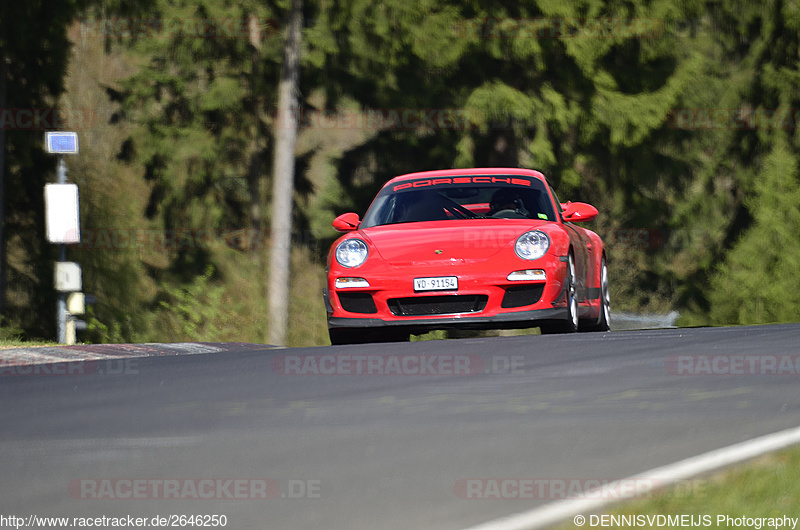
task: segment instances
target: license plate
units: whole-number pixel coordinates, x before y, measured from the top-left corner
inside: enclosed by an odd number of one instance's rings
[[[414,279],[414,291],[428,291],[451,290],[458,290],[458,282],[457,277],[452,276],[450,277],[439,277],[417,278]]]

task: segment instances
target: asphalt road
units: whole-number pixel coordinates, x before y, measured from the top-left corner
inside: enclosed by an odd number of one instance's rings
[[[226,515],[228,528],[458,529],[557,500],[559,484],[584,484],[628,476],[707,451],[800,424],[797,367],[787,365],[800,355],[800,324],[756,327],[638,331],[558,336],[505,337],[398,344],[232,352],[137,359],[112,373],[100,369],[88,374],[6,375],[0,377],[0,515],[90,517],[111,516]],[[490,485],[494,479],[544,480],[548,490],[525,499],[474,498],[493,495],[486,489],[465,491],[466,484]]]

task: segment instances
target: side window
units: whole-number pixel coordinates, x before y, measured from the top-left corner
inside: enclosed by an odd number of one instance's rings
[[[560,200],[559,200],[557,195],[552,187],[551,187],[548,182],[548,187],[554,199],[558,217],[561,221],[563,224],[562,210]]]

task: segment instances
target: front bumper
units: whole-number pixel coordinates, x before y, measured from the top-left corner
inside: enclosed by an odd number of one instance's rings
[[[567,317],[567,307],[509,312],[501,313],[493,316],[485,317],[476,316],[462,317],[457,315],[432,318],[407,318],[392,320],[384,320],[379,318],[339,317],[328,317],[328,325],[329,329],[382,328],[404,328],[415,334],[441,329],[519,329],[539,326],[543,323],[554,321],[564,321]]]
[[[545,322],[567,319],[567,314],[564,281],[566,274],[566,260],[555,254],[549,254],[538,260],[526,262],[514,257],[500,263],[498,259],[473,261],[459,260],[444,260],[387,265],[381,262],[372,262],[356,269],[345,269],[332,264],[324,294],[329,329],[402,327],[414,333],[440,329],[488,329],[536,327]],[[449,291],[414,292],[412,280],[416,277],[436,277],[457,276],[458,290]],[[507,278],[511,272],[538,268],[546,272],[546,279],[539,281],[511,281]],[[368,285],[344,288],[336,286],[336,278],[365,278]]]

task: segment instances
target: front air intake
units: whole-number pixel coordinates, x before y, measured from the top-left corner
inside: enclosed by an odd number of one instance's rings
[[[444,315],[464,313],[474,313],[483,311],[488,301],[488,295],[442,295],[438,296],[410,297],[389,299],[387,303],[390,310],[395,316],[417,316]]]

